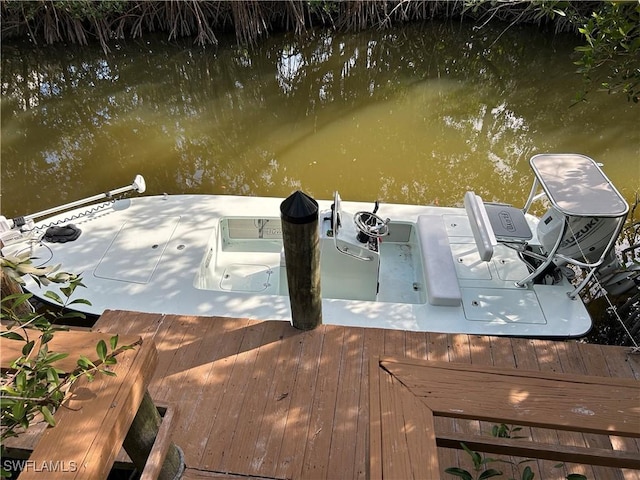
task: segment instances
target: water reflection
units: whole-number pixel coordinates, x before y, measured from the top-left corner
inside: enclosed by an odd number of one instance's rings
[[[629,199],[638,183],[627,171],[638,160],[640,140],[632,107],[606,97],[569,109],[572,92],[579,88],[579,79],[571,72],[571,37],[538,35],[532,29],[474,30],[468,25],[429,24],[385,31],[344,34],[315,32],[300,40],[288,35],[271,38],[253,52],[229,44],[205,49],[159,40],[119,45],[107,58],[98,48],[34,50],[25,45],[2,45],[2,212],[6,215],[24,214],[130,182],[136,172],[146,175],[149,193],[219,193],[284,196],[299,188],[319,198],[329,198],[337,188],[346,199],[459,204],[465,190],[473,187],[482,197],[523,203],[531,179],[527,159],[540,151],[577,151],[606,162],[607,173]]]

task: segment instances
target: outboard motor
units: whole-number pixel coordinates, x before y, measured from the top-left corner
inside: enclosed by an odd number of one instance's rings
[[[607,247],[619,223],[619,218],[603,217],[569,217],[567,229],[556,253],[581,262],[593,263],[598,261]],[[562,230],[565,217],[552,206],[541,218],[537,228],[537,236],[545,252],[551,252]],[[560,258],[553,261],[558,267],[567,263]]]

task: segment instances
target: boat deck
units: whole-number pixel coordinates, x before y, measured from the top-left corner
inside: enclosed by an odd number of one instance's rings
[[[154,313],[287,320],[291,318],[279,215],[282,199],[217,195],[169,195],[130,198],[106,204],[73,221],[84,232],[76,242],[36,245],[32,254],[46,264],[63,264],[68,271],[81,272],[87,288],[81,295],[91,304],[75,304],[74,308],[95,316],[106,310],[132,310]],[[432,332],[514,336],[581,337],[591,328],[591,319],[582,301],[569,299],[567,295],[574,288],[565,278],[555,285],[537,284],[521,289],[515,283],[530,274],[514,249],[496,245],[490,262],[481,260],[468,215],[463,208],[392,204],[382,204],[380,213],[392,221],[379,249],[380,264],[357,239],[356,227],[350,213],[372,208],[362,202],[342,202],[342,228],[334,235],[330,213],[331,201],[319,201],[321,217],[320,237],[323,317],[325,324]],[[46,292],[50,287],[55,293],[60,286],[40,287],[29,278],[25,288],[47,302]],[[5,254],[21,253],[32,247],[25,242],[7,247]],[[47,219],[46,223],[65,221],[66,213]],[[531,232],[535,232],[536,217],[526,217]],[[232,215],[251,212],[251,217],[236,217]],[[536,235],[528,244],[537,245]]]
[[[555,341],[358,328],[324,325],[312,331],[302,332],[291,327],[288,322],[146,314],[121,311],[106,311],[94,328],[110,332],[137,334],[153,337],[159,353],[159,362],[149,391],[156,402],[172,404],[178,410],[174,441],[184,450],[187,468],[184,478],[354,479],[367,477],[369,438],[369,362],[372,356],[388,356],[561,373],[640,379],[640,356],[629,355],[627,348]],[[620,450],[640,454],[640,441],[636,438],[584,434],[527,427],[517,433],[542,443]],[[582,473],[591,479],[639,479],[640,471],[569,464],[557,469],[557,461],[539,460],[526,464],[533,468],[537,478],[560,479],[573,472]],[[471,420],[436,418],[436,430],[464,433],[490,432],[491,425]],[[438,448],[441,469],[456,465],[471,469],[467,454],[459,450]],[[465,395],[465,385],[459,385],[460,395]]]

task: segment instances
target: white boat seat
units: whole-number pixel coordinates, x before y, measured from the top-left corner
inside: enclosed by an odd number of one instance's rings
[[[490,221],[482,199],[472,191],[468,191],[465,195],[464,200],[464,204],[468,217],[480,258],[484,261],[488,261],[492,258],[497,241]]]
[[[437,306],[460,306],[462,301],[462,296],[458,281],[454,262],[450,247],[447,232],[442,217],[438,215],[419,215],[417,221],[418,233],[420,240],[428,300],[430,304]]]

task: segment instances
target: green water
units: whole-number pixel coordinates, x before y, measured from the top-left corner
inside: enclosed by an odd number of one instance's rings
[[[99,48],[67,46],[37,50],[27,44],[3,43],[1,82],[1,213],[8,217],[27,214],[130,183],[137,172],[145,176],[149,193],[197,193],[286,196],[298,188],[317,198],[330,198],[337,189],[344,200],[460,205],[465,191],[472,188],[486,199],[523,204],[532,179],[527,159],[539,152],[572,152],[585,154],[603,163],[605,172],[630,203],[640,186],[640,107],[629,105],[624,98],[594,93],[588,102],[571,107],[573,96],[581,87],[581,78],[574,73],[572,50],[576,41],[572,36],[540,33],[535,28],[497,27],[475,31],[471,25],[429,23],[391,30],[348,34],[317,32],[301,40],[290,35],[274,35],[254,50],[239,49],[232,41],[223,41],[218,48],[199,48],[189,41],[169,42],[157,37],[115,45],[107,56]]]

